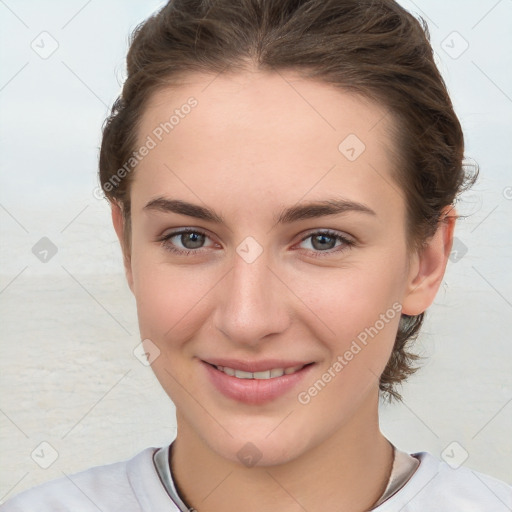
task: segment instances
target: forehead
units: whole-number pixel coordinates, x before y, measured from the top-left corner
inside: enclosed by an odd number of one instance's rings
[[[358,133],[362,139],[367,138],[366,133],[381,125],[376,135],[384,136],[389,125],[388,111],[378,103],[323,82],[305,79],[292,72],[246,72],[215,75],[196,73],[188,74],[179,84],[160,89],[148,99],[142,121],[142,132],[147,132],[157,123],[168,120],[174,109],[180,110],[192,96],[197,102],[193,117],[201,119],[198,127],[204,132],[216,132],[221,134],[222,129],[245,128],[239,135],[246,138],[250,135],[255,144],[275,129],[283,128],[282,137],[298,135],[305,132],[317,132],[319,138],[328,134],[338,137],[348,130]]]
[[[155,145],[136,168],[134,185],[147,195],[156,194],[159,187],[173,189],[173,183],[191,199],[191,191],[203,199],[215,200],[219,192],[228,190],[249,199],[251,194],[260,201],[281,198],[287,202],[295,202],[307,195],[307,199],[321,198],[328,191],[357,200],[378,203],[391,198],[396,201],[400,191],[392,176],[394,145],[391,140],[392,121],[383,106],[325,83],[303,79],[292,73],[247,72],[221,75],[191,74],[181,84],[164,88],[154,93],[147,104],[139,126],[138,140],[140,146],[151,137]]]

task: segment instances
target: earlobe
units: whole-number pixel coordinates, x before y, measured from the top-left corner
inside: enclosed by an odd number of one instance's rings
[[[120,244],[122,252],[126,278],[129,286],[133,293],[133,278],[131,264],[131,258],[129,253],[129,249],[125,247],[125,222],[122,208],[116,201],[111,203],[112,222]]]
[[[425,311],[433,302],[440,286],[445,272],[448,259],[452,249],[454,228],[457,216],[453,206],[448,206],[443,209],[437,231],[421,250],[414,258],[414,264],[411,264],[407,291],[403,301],[402,313],[409,315],[418,315]]]

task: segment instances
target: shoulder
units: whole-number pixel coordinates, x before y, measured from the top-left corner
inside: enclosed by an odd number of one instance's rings
[[[165,505],[162,510],[174,511],[174,508],[169,508],[168,499],[155,471],[153,463],[153,454],[158,448],[147,448],[130,459],[102,466],[93,467],[81,472],[56,479],[22,492],[8,501],[0,507],[0,512],[27,512],[35,510],[39,512],[55,512],[76,511],[85,512],[102,510],[104,512],[139,512],[145,510],[150,510],[156,504],[160,505],[159,499]]]
[[[438,459],[428,452],[420,452],[411,454],[420,460],[420,464],[417,470],[408,482],[400,491],[381,506],[375,510],[381,512],[395,511],[397,506],[404,512],[414,512],[428,510],[435,510],[439,512],[451,512],[458,510],[477,512],[510,512],[512,508],[512,487],[506,483],[495,478],[478,472],[464,466],[454,469],[445,462]]]

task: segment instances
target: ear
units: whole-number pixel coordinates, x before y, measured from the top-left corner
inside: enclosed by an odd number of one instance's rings
[[[412,257],[409,273],[407,290],[403,300],[402,313],[409,315],[418,315],[425,311],[433,302],[443,279],[448,259],[452,249],[454,228],[457,217],[453,206],[448,206],[443,209],[436,233],[428,241],[425,247]]]
[[[116,202],[111,202],[112,218],[113,225],[122,249],[125,273],[129,287],[133,291],[133,277],[131,265],[131,259],[128,248],[125,247],[125,239],[124,235],[125,229],[125,221],[121,206]]]

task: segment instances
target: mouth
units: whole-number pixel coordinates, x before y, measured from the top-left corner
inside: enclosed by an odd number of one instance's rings
[[[305,367],[315,363],[309,363],[288,367],[273,368],[268,370],[252,372],[226,366],[217,365],[210,363],[206,363],[227,375],[233,377],[240,379],[246,379],[267,380],[281,377],[284,375],[291,375],[301,370]]]
[[[205,361],[201,360],[201,365],[206,371],[206,376],[214,389],[226,398],[250,405],[262,405],[286,396],[299,386],[304,387],[303,383],[316,364],[315,362],[306,363],[297,361],[289,362],[271,360],[250,363],[241,361],[229,361],[229,366],[225,364],[228,360]]]

